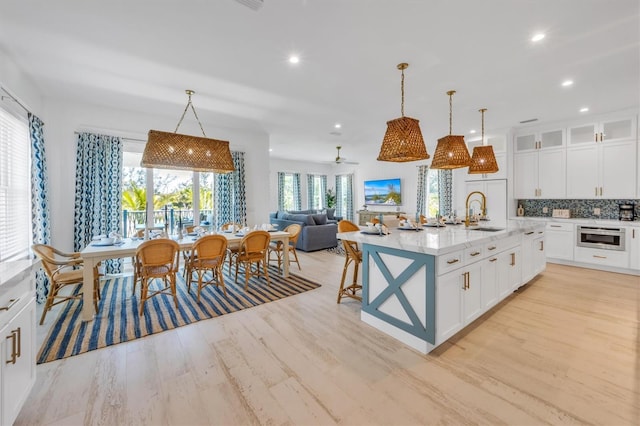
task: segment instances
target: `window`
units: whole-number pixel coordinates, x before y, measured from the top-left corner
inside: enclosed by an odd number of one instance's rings
[[[429,169],[427,175],[426,202],[426,217],[436,217],[439,213],[440,208],[439,203],[439,171],[435,169]]]
[[[287,211],[294,210],[301,210],[300,180],[300,173],[294,173],[278,172],[278,206],[279,210]]]
[[[0,261],[12,260],[27,256],[31,241],[30,220],[26,219],[31,217],[30,198],[30,142],[29,129],[26,120],[20,120],[0,107]]]
[[[335,215],[345,217],[347,220],[354,221],[353,206],[353,175],[348,174],[346,175],[336,175],[335,179],[336,187],[336,210]]]

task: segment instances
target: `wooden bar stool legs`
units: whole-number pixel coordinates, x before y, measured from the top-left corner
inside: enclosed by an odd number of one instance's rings
[[[361,301],[362,299],[358,292],[363,288],[357,282],[359,266],[362,261],[362,252],[358,250],[357,242],[351,241],[347,241],[343,240],[343,244],[346,253],[345,262],[343,269],[341,281],[337,299],[337,303],[340,303],[343,297],[349,297]],[[352,283],[345,287],[345,282],[348,268],[350,264],[353,264],[353,270]]]

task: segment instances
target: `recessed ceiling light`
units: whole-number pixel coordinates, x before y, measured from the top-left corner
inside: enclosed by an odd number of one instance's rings
[[[571,80],[566,80],[562,82],[562,86],[564,87],[568,87],[572,85],[573,85],[574,82]]]
[[[295,55],[291,55],[289,58],[289,62],[292,64],[297,64],[301,61],[300,60],[299,56]]]
[[[472,131],[471,129],[469,133],[471,134],[475,134],[476,132],[476,130],[472,129]]]
[[[269,152],[272,152],[274,150],[271,148],[269,148]]]
[[[336,123],[334,126],[334,128],[339,129],[343,126],[339,123]]]
[[[583,113],[584,112],[588,112],[589,110],[589,108],[588,107],[584,107],[579,110],[579,111]]]
[[[545,38],[545,34],[543,33],[536,33],[531,39],[532,42],[536,42],[540,41]]]

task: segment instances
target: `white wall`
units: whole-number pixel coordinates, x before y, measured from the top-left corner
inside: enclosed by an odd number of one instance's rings
[[[45,136],[50,183],[50,195],[52,223],[52,244],[66,250],[73,249],[75,162],[77,131],[93,131],[118,136],[145,139],[149,129],[171,131],[178,117],[164,117],[121,110],[109,109],[92,105],[81,105],[53,99],[45,99]],[[263,222],[268,215],[268,196],[269,192],[268,163],[263,159],[268,157],[268,138],[265,133],[251,132],[221,128],[215,128],[203,122],[208,136],[229,141],[231,150],[246,152],[247,217],[248,223]],[[190,127],[185,123],[180,128],[180,132],[197,135],[201,132],[196,123]]]
[[[5,89],[23,105],[36,115],[40,117],[42,112],[42,98],[37,88],[32,81],[28,79],[13,60],[0,49],[0,85]],[[4,104],[12,101],[3,101]]]

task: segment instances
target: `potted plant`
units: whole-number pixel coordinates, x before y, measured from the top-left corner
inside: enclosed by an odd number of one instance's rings
[[[325,195],[326,205],[327,208],[335,208],[336,202],[336,196],[333,190],[331,188],[326,191]]]

